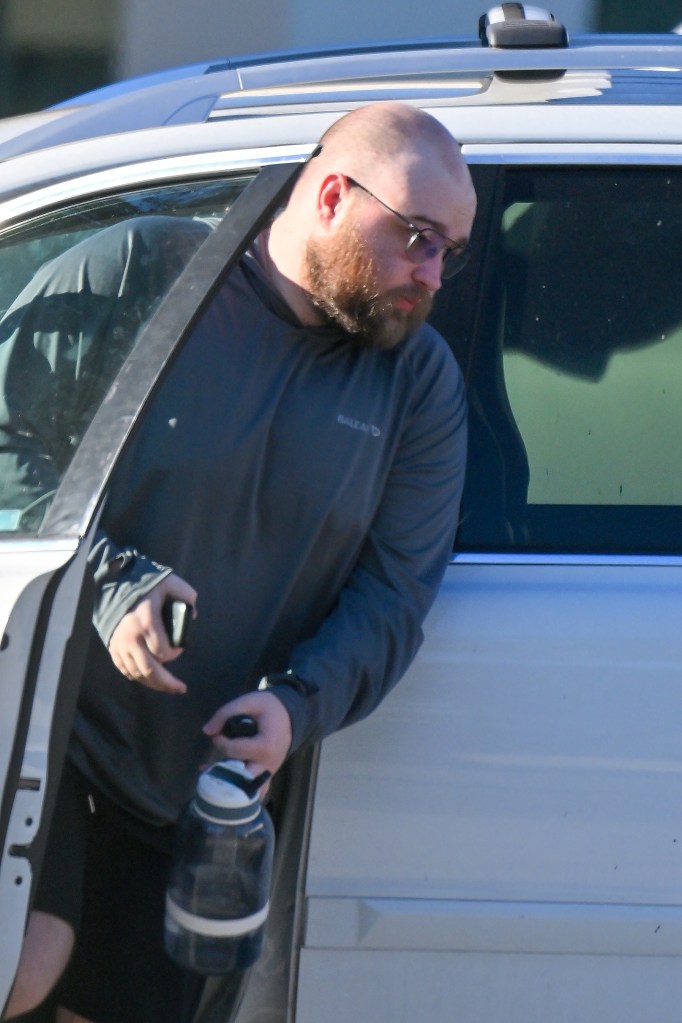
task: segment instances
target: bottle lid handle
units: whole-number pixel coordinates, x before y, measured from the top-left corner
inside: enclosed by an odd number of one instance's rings
[[[237,771],[233,770],[219,762],[213,765],[211,769],[211,774],[234,785],[242,790],[250,798],[255,797],[262,785],[271,777],[271,772],[265,771],[255,778],[248,778]]]

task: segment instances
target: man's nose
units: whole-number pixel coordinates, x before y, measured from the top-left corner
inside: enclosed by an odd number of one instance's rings
[[[433,294],[441,287],[442,281],[443,257],[443,253],[438,253],[421,263],[416,265],[412,275],[414,281],[427,289]]]

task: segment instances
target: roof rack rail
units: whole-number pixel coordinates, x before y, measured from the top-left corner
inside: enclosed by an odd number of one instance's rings
[[[565,27],[548,10],[519,3],[503,3],[493,8],[479,18],[479,36],[483,45],[498,48],[510,49],[519,48],[564,48],[568,46],[568,35]]]

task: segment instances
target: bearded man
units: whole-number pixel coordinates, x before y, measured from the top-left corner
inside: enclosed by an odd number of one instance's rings
[[[164,382],[111,488],[92,562],[97,593],[92,642],[73,731],[62,794],[7,1019],[33,1008],[48,994],[76,948],[58,995],[58,1023],[168,1023],[183,1019],[183,973],[163,957],[162,938],[163,893],[174,823],[210,753],[243,760],[254,774],[276,773],[292,752],[368,715],[404,673],[420,645],[422,621],[436,594],[454,539],[465,468],[466,407],[461,374],[446,343],[425,321],[442,279],[464,265],[475,208],[474,189],[458,145],[437,120],[406,105],[390,103],[359,108],[332,125],[298,180],[288,203],[211,302]],[[184,652],[170,646],[161,618],[167,598],[187,601],[196,609],[192,643]],[[226,738],[222,726],[233,715],[251,715],[258,728],[252,737]],[[114,919],[127,920],[127,934],[105,944]]]

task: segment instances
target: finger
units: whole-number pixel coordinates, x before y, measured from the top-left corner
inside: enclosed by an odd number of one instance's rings
[[[214,748],[220,757],[243,761],[255,778],[265,770],[271,775],[275,775],[281,766],[286,754],[277,744],[253,739],[227,740],[221,737],[214,739]]]
[[[173,574],[166,578],[167,590],[166,596],[171,596],[176,599],[182,600],[192,606],[195,616],[198,593],[192,586],[179,576]]]
[[[124,657],[126,666],[130,674],[135,680],[140,681],[153,678],[156,663],[155,659],[151,656],[144,636],[140,636],[131,641],[124,650]]]
[[[256,693],[246,693],[219,708],[202,728],[205,734],[212,737],[222,733],[227,721],[238,716],[250,716],[255,722],[258,733],[263,730],[263,714],[264,708]]]
[[[156,691],[181,694],[186,693],[187,685],[151,657],[144,646],[139,645],[128,650],[128,656],[123,659],[123,672],[129,679]]]
[[[214,748],[219,751],[220,755],[233,759],[249,761],[262,758],[265,751],[262,744],[255,745],[253,740],[245,739],[228,739],[220,734],[213,738]]]
[[[156,609],[160,611],[163,604],[169,598],[189,604],[192,608],[194,617],[196,617],[197,591],[183,579],[172,572],[171,574],[163,579],[161,583],[150,592],[149,596]]]
[[[227,720],[237,715],[247,713],[252,714],[251,703],[250,698],[251,694],[247,693],[237,697],[217,709],[206,724],[206,728],[210,727],[212,731],[221,730]]]
[[[144,674],[142,663],[144,656],[138,648],[138,644],[134,643],[129,643],[126,645],[119,645],[116,649],[111,651],[112,658],[117,667],[127,678],[136,680]]]
[[[145,631],[144,635],[147,648],[153,657],[159,662],[165,662],[173,660],[180,656],[182,652],[182,648],[172,646],[169,640],[160,615],[157,622],[157,616],[155,616],[151,624]]]
[[[180,679],[175,676],[161,665],[156,664],[152,673],[137,680],[150,688],[160,692],[182,695],[187,692],[187,685]]]

